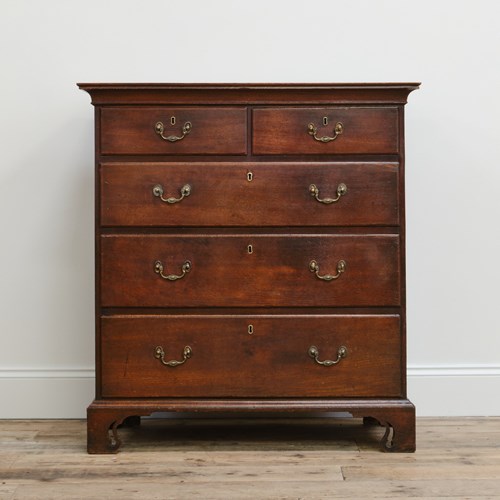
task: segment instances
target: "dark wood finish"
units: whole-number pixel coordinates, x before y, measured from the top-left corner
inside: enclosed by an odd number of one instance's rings
[[[401,397],[400,369],[399,316],[343,316],[227,317],[200,316],[138,317],[102,317],[102,393],[104,397],[299,397],[306,393],[311,397],[381,397]],[[193,355],[182,365],[175,367],[164,366],[154,355],[156,346],[163,346],[167,360],[182,360],[183,347],[190,346]],[[312,346],[318,347],[320,360],[336,360],[338,350],[342,345],[347,348],[347,355],[336,365],[328,367],[320,365],[309,356],[308,349]],[[248,334],[248,325],[252,325],[252,333]]]
[[[244,236],[152,235],[106,235],[101,238],[101,269],[102,277],[101,300],[103,306],[148,307],[216,307],[357,306],[394,306],[400,303],[399,284],[398,237],[394,235],[355,236],[339,235],[290,235],[268,236],[248,234]],[[343,259],[347,269],[337,279],[326,282],[316,277],[309,269],[310,260],[316,260],[320,266],[320,275],[337,274],[337,263]],[[182,264],[187,260],[191,262],[191,271],[177,281],[167,281],[154,272],[154,263],[158,260],[164,264],[164,274],[180,275]],[[248,253],[249,243],[253,253]]]
[[[406,332],[404,254],[404,104],[417,83],[390,84],[79,84],[91,94],[96,120],[96,396],[88,411],[88,453],[113,453],[120,447],[119,427],[140,423],[140,417],[157,412],[288,413],[345,412],[385,426],[382,450],[415,451],[415,408],[406,398]],[[175,205],[163,204],[151,191],[155,184],[163,185],[166,197],[178,197],[182,186],[188,182],[192,188],[190,195]],[[319,143],[306,133],[309,121],[318,125],[318,136],[331,135],[337,120],[344,124],[343,134],[330,143]],[[312,258],[320,264],[320,274],[335,274],[338,260],[346,260],[346,270],[337,281],[321,282],[308,268]],[[319,347],[319,360],[334,359],[341,344],[348,348],[348,356],[330,368],[318,364],[306,353],[311,345]],[[323,205],[310,196],[309,184],[317,184],[321,197],[334,197],[341,181],[348,186],[347,194],[334,204]],[[153,131],[156,121],[163,121],[166,135],[180,135],[184,122],[190,120],[194,128],[184,139],[170,144]],[[153,353],[158,344],[164,348],[167,360],[182,360],[182,349],[188,344],[194,353],[184,364],[174,367],[163,366]],[[180,274],[182,263],[189,258],[192,268],[180,281],[166,281],[154,272],[154,261],[162,260],[166,274]],[[328,117],[329,126],[322,126],[323,115]],[[176,116],[176,125],[170,126],[170,116]]]
[[[90,93],[94,106],[126,104],[141,105],[203,104],[227,105],[242,104],[265,105],[294,103],[299,105],[366,104],[405,104],[409,93],[418,88],[420,83],[409,83],[321,83],[271,84],[231,83],[227,84],[193,83],[180,84],[134,83],[80,83],[78,87]]]
[[[299,415],[314,412],[347,412],[356,417],[371,416],[387,429],[380,443],[380,449],[384,451],[415,452],[415,407],[408,399],[355,399],[341,398],[319,399],[315,398],[303,399],[298,398],[278,399],[267,398],[263,399],[255,398],[251,399],[233,398],[216,399],[204,398],[193,399],[185,398],[165,398],[159,399],[150,398],[146,399],[118,399],[96,400],[87,409],[88,430],[88,453],[116,453],[121,443],[117,429],[130,413],[147,416],[157,412],[186,412],[207,413],[220,412],[224,414],[274,413]]]
[[[166,155],[189,154],[246,154],[246,138],[247,112],[245,108],[206,108],[150,107],[118,108],[102,108],[101,115],[101,154],[159,154]],[[181,136],[183,125],[187,122],[192,123],[192,130],[181,140],[170,142],[162,139],[155,131],[155,125],[158,121],[164,123],[164,136]],[[170,123],[172,115],[176,120],[175,126]]]
[[[136,415],[134,416],[130,416],[124,419],[122,423],[121,423],[119,427],[127,428],[131,428],[140,426],[141,424],[141,417]]]
[[[398,153],[398,109],[394,107],[375,107],[371,108],[355,107],[346,108],[340,107],[332,108],[278,108],[254,109],[252,113],[252,123],[253,135],[252,150],[255,155],[276,154],[323,154],[327,155],[356,153],[361,154],[381,154]],[[325,143],[315,140],[308,132],[308,124],[313,123],[318,129],[318,137],[335,137],[334,129],[337,122],[343,123],[343,132],[330,142]],[[323,126],[323,117],[328,118],[328,125]]]
[[[352,225],[369,226],[394,226],[399,224],[398,201],[398,164],[393,162],[369,163],[342,162],[316,163],[295,162],[279,163],[230,162],[120,163],[101,163],[101,222],[103,226],[156,226],[160,227],[251,226],[340,226]],[[160,183],[165,191],[164,197],[180,197],[180,189],[188,183],[191,187],[191,194],[180,203],[168,204],[153,195],[152,188]],[[347,193],[336,202],[328,205],[319,202],[309,193],[309,186],[314,183],[320,191],[320,198],[336,198],[339,183],[347,185]],[[250,172],[252,181],[247,179]]]

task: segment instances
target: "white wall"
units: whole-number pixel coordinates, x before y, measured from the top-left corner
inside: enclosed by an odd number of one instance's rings
[[[75,82],[282,82],[423,81],[422,89],[412,94],[406,110],[407,158],[408,318],[409,394],[421,415],[500,415],[500,341],[499,298],[500,212],[497,191],[500,184],[500,85],[498,1],[315,0],[241,1],[217,0],[90,0],[83,2],[64,0],[0,0],[1,98],[0,127],[0,280],[0,417],[80,417],[93,395],[93,114],[88,95],[76,89]]]

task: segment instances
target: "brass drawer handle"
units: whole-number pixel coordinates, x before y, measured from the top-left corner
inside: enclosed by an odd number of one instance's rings
[[[327,136],[319,137],[317,135],[318,130],[316,126],[312,123],[308,123],[307,130],[308,134],[312,136],[315,140],[323,143],[327,143],[334,140],[343,133],[343,125],[341,122],[337,122],[335,126],[334,131],[335,135],[331,137]]]
[[[308,352],[309,356],[315,360],[315,362],[323,366],[328,366],[326,367],[332,366],[338,364],[341,360],[347,356],[347,349],[344,345],[339,347],[337,353],[337,360],[331,360],[319,361],[319,351],[317,347],[313,345],[309,348]]]
[[[160,198],[163,202],[171,204],[177,203],[183,200],[184,198],[189,196],[191,192],[191,187],[188,183],[182,187],[180,191],[181,196],[178,198],[173,197],[165,198],[163,197],[164,191],[162,184],[158,184],[153,187],[153,195]]]
[[[185,363],[187,359],[191,358],[192,354],[192,348],[189,346],[185,346],[183,350],[183,357],[182,361],[173,360],[165,361],[165,354],[164,350],[162,346],[157,346],[155,349],[155,355],[154,353],[155,358],[159,359],[163,365],[171,367],[175,367]]]
[[[161,261],[157,260],[154,264],[154,269],[155,273],[159,274],[162,278],[171,281],[175,281],[184,277],[191,270],[192,266],[191,262],[188,260],[185,261],[182,266],[182,275],[169,274],[171,275],[164,275],[163,272],[164,268]]]
[[[324,275],[319,274],[320,269],[319,265],[316,260],[311,260],[309,264],[309,268],[312,273],[315,273],[316,277],[322,280],[327,281],[335,280],[339,278],[341,274],[345,272],[346,268],[346,262],[343,260],[339,260],[337,264],[337,275],[331,275],[328,274]]]
[[[164,130],[164,123],[160,121],[156,123],[154,128],[156,133],[164,140],[171,142],[175,142],[183,139],[191,132],[192,128],[192,124],[188,121],[183,125],[182,130],[182,135],[180,136],[171,135],[171,136],[163,136]]]
[[[319,198],[319,188],[314,184],[309,185],[309,191],[312,197],[314,197],[319,203],[329,204],[337,202],[343,196],[347,193],[347,187],[345,183],[340,183],[337,187],[337,194],[336,198]]]

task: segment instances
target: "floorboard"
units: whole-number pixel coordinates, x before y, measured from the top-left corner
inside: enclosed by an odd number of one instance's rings
[[[377,447],[384,430],[378,427],[363,427],[358,419],[255,419],[144,419],[140,427],[120,429],[123,446],[117,455],[87,455],[86,450],[86,426],[83,420],[0,420],[0,500],[132,499],[352,499],[391,499],[414,498],[437,499],[500,499],[500,418],[418,418],[417,423],[417,452],[413,454],[381,453]]]

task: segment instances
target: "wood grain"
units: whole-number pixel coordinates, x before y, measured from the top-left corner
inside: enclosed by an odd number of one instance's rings
[[[247,150],[246,139],[247,135],[246,130],[247,121],[246,108],[184,108],[164,107],[116,108],[103,108],[101,112],[101,154],[160,154],[164,155],[189,154],[245,154]],[[191,131],[181,140],[174,142],[164,141],[155,131],[155,124],[160,121],[164,124],[165,136],[181,136],[183,126],[187,121],[193,125]],[[173,115],[176,119],[175,125],[171,125],[170,120]]]
[[[360,154],[385,154],[398,152],[398,111],[396,107],[362,108],[364,107],[308,108],[270,108],[253,110],[252,119],[253,136],[252,151],[255,155],[268,154],[323,154],[328,155],[353,153]],[[315,140],[308,132],[308,124],[311,123],[318,128],[318,136],[335,137],[334,129],[337,122],[343,123],[343,132],[333,140],[326,143]],[[328,125],[323,126],[323,117],[328,118]]]
[[[352,236],[348,235],[249,235],[224,235],[106,235],[101,238],[101,269],[102,275],[101,298],[103,306],[196,307],[218,306],[223,307],[349,306],[389,306],[400,305],[399,285],[398,237],[393,235]],[[172,282],[161,278],[154,270],[154,263],[158,260],[164,264],[164,273],[180,275],[182,264],[188,259],[191,263],[191,271],[181,279]],[[310,260],[316,260],[320,267],[320,275],[336,275],[339,260],[346,261],[346,270],[338,279],[327,282],[319,279],[309,269]],[[252,254],[248,254],[248,245],[252,245]]]
[[[405,104],[409,93],[419,88],[420,83],[397,83],[227,83],[223,84],[201,83],[79,83],[78,87],[90,93],[94,106],[104,105],[131,104],[129,103],[162,105],[181,104],[200,104],[204,105],[208,102],[215,104],[239,104],[243,103],[254,104],[320,104],[330,105],[334,103],[355,104]]]
[[[101,221],[103,226],[189,227],[232,226],[392,226],[399,225],[398,194],[398,164],[393,162],[346,163],[338,162],[307,163],[301,162],[278,163],[188,162],[163,163],[109,162],[100,165],[101,193]],[[166,197],[180,198],[180,189],[188,183],[191,188],[190,196],[175,204],[168,204],[153,195],[152,188],[158,184],[162,185]],[[347,192],[336,202],[326,206],[311,196],[309,188],[312,183],[318,187],[320,198],[335,198],[340,183],[347,185]],[[252,174],[252,180],[248,182],[247,173]]]
[[[381,454],[376,452],[376,444],[381,432],[381,428],[360,426],[360,422],[352,419],[201,419],[144,419],[142,427],[122,430],[126,446],[120,455],[87,455],[85,451],[85,420],[0,421],[0,449],[13,459],[8,463],[0,462],[0,496],[1,500],[68,499],[108,498],[121,500],[151,498],[248,499],[327,499],[331,498],[382,499],[422,498],[429,499],[496,499],[500,490],[500,452],[498,446],[500,434],[500,418],[417,418],[418,451],[413,454]]]
[[[171,316],[155,317],[102,317],[102,393],[104,397],[297,397],[307,393],[310,397],[401,396],[400,363],[397,356],[399,349],[399,316],[307,316],[277,317]],[[167,359],[182,360],[182,351],[185,346],[191,346],[192,356],[182,366],[167,367],[154,357],[155,348],[159,344],[165,349]],[[326,367],[318,364],[307,354],[311,345],[318,346],[321,360],[330,359],[336,360],[339,346],[347,346],[347,355],[337,365]],[[248,324],[253,325],[253,334],[248,334]]]
[[[420,85],[415,83],[329,84],[239,84],[79,84],[91,95],[95,110],[96,214],[96,397],[87,410],[87,448],[90,453],[116,453],[129,426],[156,412],[205,412],[300,414],[310,411],[343,412],[383,425],[377,439],[384,451],[415,451],[415,408],[406,395],[406,337],[404,241],[404,107],[408,94]],[[151,346],[160,338],[170,359],[180,359],[186,335],[195,350],[194,357],[174,372],[166,372],[155,358],[155,369],[149,369]],[[303,351],[317,342],[321,359],[334,359],[340,336],[348,340],[349,356],[333,371],[318,364],[301,371]],[[342,325],[332,334],[316,316],[342,313],[351,315],[349,335]],[[177,197],[184,184],[191,185],[191,193],[178,204],[165,204],[152,192],[155,184],[162,184],[165,197]],[[318,136],[332,135],[336,122],[343,123],[343,133],[331,142],[318,142],[308,132],[308,123],[316,124]],[[340,182],[347,185],[347,193],[336,203],[326,206],[311,196],[311,184],[315,184],[320,198],[335,198]],[[239,336],[239,314],[249,314],[261,333]],[[189,134],[174,142],[163,140],[155,131],[155,123],[162,121],[166,135],[179,136],[186,121],[192,124]],[[183,263],[190,260],[190,272],[177,281],[167,281],[154,271],[156,260],[161,261],[165,275],[180,275]],[[337,280],[323,281],[309,269],[312,259],[319,264],[318,276],[336,275],[340,259],[346,262],[346,270]],[[262,323],[255,316],[273,314],[290,315],[285,321]],[[374,316],[372,334],[361,333],[362,316]],[[175,312],[190,323],[185,328],[164,319]],[[195,315],[212,315],[205,321],[212,331],[201,332]],[[114,321],[129,316],[119,327],[109,327],[103,315]],[[398,325],[384,317],[391,314],[398,318]],[[294,332],[297,326],[304,327],[302,337]],[[254,497],[262,497],[265,489],[254,492]],[[275,481],[286,485],[286,476]],[[318,377],[312,367],[326,374]],[[225,488],[231,491],[231,477]]]

